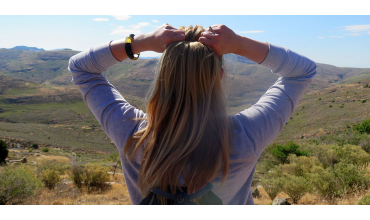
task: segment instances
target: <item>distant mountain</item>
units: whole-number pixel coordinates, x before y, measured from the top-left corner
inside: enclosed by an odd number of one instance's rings
[[[21,46],[16,46],[10,49],[15,50],[25,50],[33,52],[45,51],[44,49],[40,48],[33,47]]]
[[[73,50],[69,48],[60,48],[58,49],[54,49],[49,51],[54,51],[67,50]]]

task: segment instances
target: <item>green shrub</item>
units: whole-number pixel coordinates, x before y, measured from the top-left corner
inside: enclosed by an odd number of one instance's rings
[[[329,105],[329,108],[332,108],[332,105]]]
[[[84,165],[83,173],[84,171],[83,179],[84,183],[89,190],[93,188],[100,189],[104,189],[106,186],[105,182],[109,181],[110,177],[108,173],[108,168],[102,166],[97,164],[86,164],[87,165]]]
[[[50,189],[54,189],[57,184],[61,181],[61,178],[58,171],[54,169],[46,169],[48,170],[43,170],[41,174],[41,179],[43,183],[44,183],[46,187]]]
[[[294,176],[304,177],[305,179],[309,179],[309,174],[313,168],[313,167],[317,166],[321,166],[321,164],[318,159],[317,157],[309,157],[303,156],[297,157],[296,155],[292,154],[288,156],[288,160],[291,162],[288,164],[283,164],[282,168],[284,174],[296,175]]]
[[[366,101],[367,100],[362,100],[361,103],[365,103]]]
[[[300,176],[288,175],[286,175],[283,179],[284,184],[283,187],[283,191],[293,199],[293,203],[297,203],[299,199],[301,199],[304,194],[309,191],[309,182],[304,178]]]
[[[366,195],[368,196],[365,196],[361,199],[360,200],[358,203],[358,205],[370,205],[370,195]]]
[[[359,146],[353,145],[347,145],[349,144],[341,146],[337,145],[331,145],[330,147],[334,150],[337,157],[342,162],[353,164],[357,166],[363,166],[367,167],[369,165],[370,161],[370,155]]]
[[[97,164],[85,164],[83,165],[76,165],[71,168],[70,176],[73,181],[77,187],[81,188],[83,184],[87,187],[88,190],[96,189],[101,190],[105,189],[108,185],[104,182],[108,182],[110,179],[108,172],[108,168],[102,166]]]
[[[34,151],[31,149],[28,150],[29,154],[30,153]]]
[[[282,191],[283,181],[281,178],[273,178],[265,179],[267,178],[262,178],[260,182],[263,188],[267,193],[271,199],[272,201],[276,197],[278,193]]]
[[[300,146],[291,141],[286,144],[287,145],[276,144],[276,146],[270,151],[272,155],[276,157],[280,162],[280,163],[284,164],[288,162],[287,159],[290,154],[294,154],[297,156],[308,156],[308,152],[298,150],[299,147]]]
[[[40,174],[45,170],[53,170],[57,171],[60,175],[64,174],[66,170],[68,170],[70,166],[69,164],[57,162],[56,160],[41,160],[37,165],[37,171],[38,175],[42,175]]]
[[[49,152],[49,149],[47,148],[42,148],[42,151],[45,152]]]
[[[262,178],[261,179],[260,183],[271,199],[272,200],[276,197],[278,193],[282,191],[283,184],[284,184],[282,179],[281,177],[283,173],[282,165],[278,165],[274,167],[269,171],[268,171],[266,175]]]
[[[5,160],[8,156],[9,150],[7,148],[7,144],[2,140],[0,140],[0,165],[5,164],[6,162]]]
[[[366,170],[351,164],[341,162],[325,169],[321,167],[314,167],[311,173],[311,183],[315,191],[318,195],[330,198],[337,197],[341,197],[348,193],[355,191],[358,188],[367,189],[370,187],[370,183],[369,179],[366,174]]]
[[[38,144],[34,143],[32,146],[33,149],[38,149],[39,148]]]
[[[21,203],[28,198],[35,195],[37,191],[42,185],[41,181],[37,178],[35,173],[33,171],[22,166],[23,167],[13,168],[11,169],[7,168],[0,173],[0,204],[17,204]]]
[[[70,177],[74,183],[78,188],[81,188],[83,184],[83,167],[81,166],[75,165],[71,167],[71,170],[69,174]]]
[[[370,134],[370,118],[368,119],[363,120],[361,123],[360,123],[354,126],[354,129],[360,133],[363,134],[365,133]]]

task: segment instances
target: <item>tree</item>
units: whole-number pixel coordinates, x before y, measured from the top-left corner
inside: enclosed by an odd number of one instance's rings
[[[285,145],[277,144],[276,147],[271,150],[271,154],[277,158],[280,162],[280,163],[284,164],[288,162],[288,157],[290,154],[294,154],[297,156],[308,156],[308,154],[306,151],[302,151],[298,150],[299,147],[300,146],[291,141]]]
[[[1,165],[6,163],[5,159],[7,158],[9,151],[7,148],[7,144],[2,140],[0,140],[0,165]]]
[[[33,149],[38,149],[38,147],[39,149],[38,144],[34,143],[32,146]]]

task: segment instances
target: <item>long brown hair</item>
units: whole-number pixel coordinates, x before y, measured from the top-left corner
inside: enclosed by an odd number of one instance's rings
[[[217,56],[211,49],[197,41],[204,30],[202,26],[186,27],[178,28],[185,31],[186,41],[175,42],[167,46],[160,60],[155,81],[147,103],[147,127],[135,133],[126,144],[124,151],[125,155],[130,152],[132,157],[140,147],[144,146],[144,154],[139,173],[138,181],[143,196],[148,195],[150,189],[156,187],[167,192],[169,186],[172,194],[176,193],[178,179],[182,173],[189,195],[199,190],[212,180],[218,173],[222,172],[222,181],[225,182],[229,167],[229,148],[231,143],[230,122],[227,115],[227,107],[222,88],[223,60],[221,56]],[[165,199],[160,198],[161,204],[166,204]]]

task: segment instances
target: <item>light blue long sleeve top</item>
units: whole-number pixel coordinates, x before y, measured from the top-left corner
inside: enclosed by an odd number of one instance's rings
[[[280,77],[253,106],[231,117],[233,122],[233,146],[230,146],[230,170],[225,184],[221,187],[221,173],[211,183],[213,187],[212,191],[226,204],[254,204],[250,188],[254,174],[258,158],[267,146],[277,137],[292,114],[294,109],[316,73],[316,64],[311,60],[286,48],[270,44],[267,56],[260,65],[268,68]],[[138,151],[133,160],[129,160],[123,155],[122,151],[129,137],[146,126],[146,120],[136,121],[132,118],[145,118],[146,114],[128,103],[114,86],[108,81],[103,72],[119,62],[112,54],[109,46],[110,42],[93,47],[89,50],[84,51],[71,57],[69,63],[69,69],[72,75],[72,83],[78,87],[82,94],[84,100],[101,125],[102,129],[111,139],[119,151],[124,175],[132,204],[139,204],[143,198],[137,183],[143,151]],[[178,185],[183,186],[185,182],[180,177]]]

